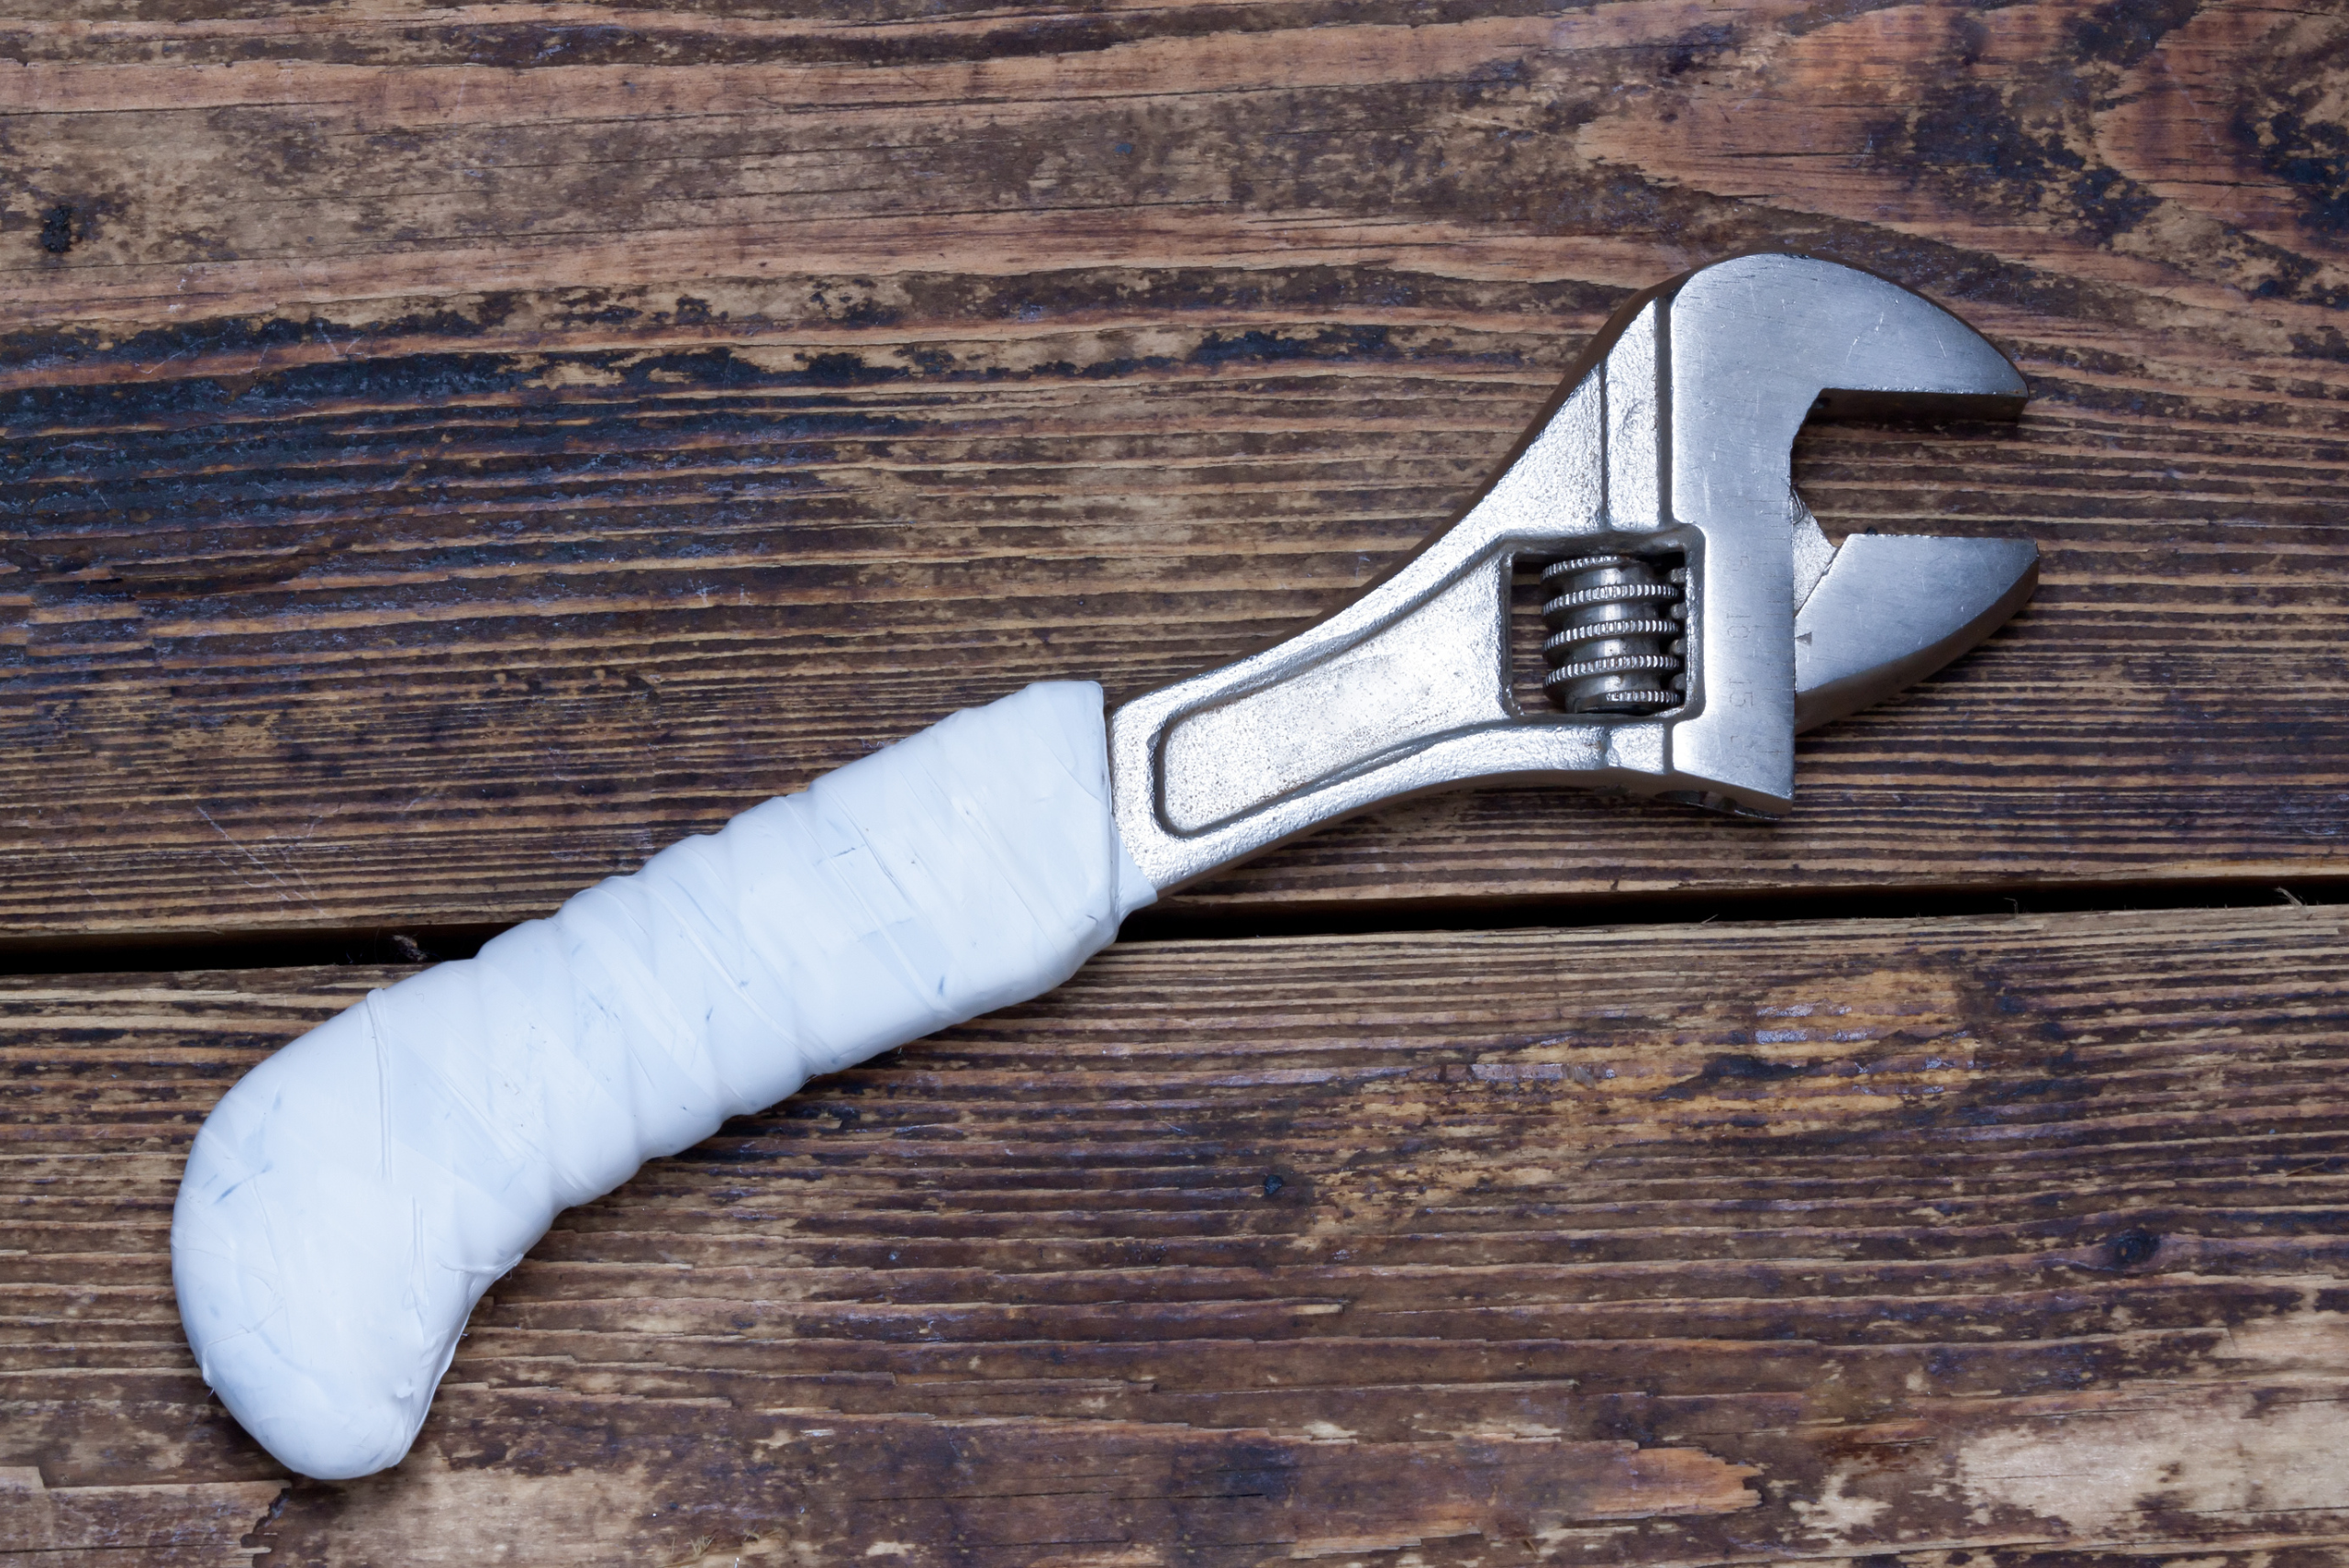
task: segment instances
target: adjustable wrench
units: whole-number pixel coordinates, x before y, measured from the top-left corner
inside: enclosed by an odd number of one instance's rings
[[[1131,701],[1107,719],[1090,684],[1043,684],[941,724],[757,807],[451,962],[380,990],[260,1064],[213,1109],[193,1148],[173,1218],[174,1287],[204,1376],[247,1428],[292,1469],[326,1479],[360,1475],[397,1462],[413,1441],[473,1306],[566,1208],[825,1073],[1056,984],[1114,936],[1119,917],[1164,891],[1369,803],[1484,777],[1580,784],[1769,817],[1790,805],[1794,736],[1925,676],[1998,626],[2032,592],[2037,552],[2028,541],[1857,537],[1834,550],[1790,487],[1790,441],[1809,412],[1932,411],[2014,417],[2026,395],[2015,368],[1954,317],[1882,279],[1815,259],[1756,254],[1697,270],[1635,298],[1617,313],[1502,471],[1459,518],[1353,605],[1273,650]],[[1536,711],[1514,695],[1508,628],[1513,572],[1547,562],[1551,707]]]
[[[1938,670],[2009,618],[2036,587],[2037,549],[2029,540],[1855,536],[1835,550],[1790,484],[1790,442],[1807,415],[1904,412],[2015,418],[2028,395],[2015,367],[1969,328],[1921,297],[1869,274],[1816,259],[1754,254],[1694,271],[1636,297],[1614,314],[1493,483],[1403,565],[1345,608],[1273,650],[1137,698],[1116,712],[1109,730],[1117,821],[1128,849],[1163,891],[1367,805],[1486,777],[1607,788],[1773,818],[1791,808],[1794,734],[1854,712]],[[1575,655],[1545,683],[1564,711],[1529,711],[1513,695],[1508,619],[1512,569],[1529,558],[1551,563],[1553,650]]]

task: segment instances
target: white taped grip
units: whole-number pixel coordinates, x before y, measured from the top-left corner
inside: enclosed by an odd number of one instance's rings
[[[1052,683],[969,711],[819,779],[806,794],[771,800],[486,944],[476,958],[439,966],[369,996],[270,1058],[232,1088],[198,1131],[178,1196],[171,1240],[178,1305],[205,1379],[251,1434],[294,1471],[327,1480],[360,1476],[396,1462],[409,1449],[473,1304],[543,1234],[558,1211],[615,1188],[649,1158],[679,1151],[822,1073],[1056,985],[1113,938],[1122,916],[1155,897],[1113,828],[1100,688],[1090,683]]]

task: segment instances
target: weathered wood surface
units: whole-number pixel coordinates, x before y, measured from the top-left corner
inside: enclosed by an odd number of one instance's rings
[[[125,1485],[186,1499],[191,1542],[237,1497],[264,1562],[1120,1564],[1889,1562],[2328,1563],[2349,1557],[2349,921],[2335,908],[1140,944],[1114,948],[1061,992],[835,1077],[573,1213],[484,1303],[410,1462],[374,1481],[291,1488],[202,1391],[172,1311],[164,1228],[185,1141],[227,1082],[386,973],[349,969],[19,979],[0,984],[0,1058],[7,1073],[0,1466],[35,1466],[39,1507]],[[0,1485],[0,1540],[24,1541],[30,1506]]]
[[[45,1562],[136,1562],[158,1568],[204,1564],[250,1564],[259,1550],[241,1544],[285,1490],[282,1480],[52,1488],[45,1485],[38,1465],[0,1469],[0,1561]]]
[[[2016,353],[2038,396],[2021,429],[1845,430],[1806,441],[1798,477],[1830,526],[2030,534],[2049,551],[2044,589],[2022,620],[1948,678],[1805,744],[1798,815],[1775,830],[1569,795],[1481,791],[1375,813],[1185,895],[1189,912],[1617,895],[2339,878],[2343,870],[2344,447],[2343,16],[2228,3],[1408,5],[741,7],[707,15],[594,6],[173,6],[20,10],[0,36],[0,940],[489,926],[545,910],[580,884],[938,717],[1041,675],[1100,677],[1117,697],[1236,656],[1329,610],[1460,503],[1615,298],[1688,264],[1745,246],[1797,246],[1874,267],[1937,294]]]
[[[1944,299],[2018,357],[2037,395],[2021,427],[1814,431],[1797,478],[1830,528],[2029,534],[2048,551],[2034,606],[1949,676],[1804,744],[1798,813],[1775,829],[1566,795],[1481,791],[1371,814],[1180,897],[1163,929],[1381,907],[1881,891],[2339,884],[2346,866],[2349,15],[2221,0],[1243,4],[620,6],[69,0],[0,14],[0,944],[495,927],[941,715],[1042,676],[1096,676],[1121,697],[1260,646],[1335,606],[1461,503],[1622,294],[1735,249],[1795,247],[1873,267]],[[291,1486],[200,1387],[171,1305],[164,1229],[187,1138],[236,1073],[389,973],[362,967],[0,982],[0,1558],[70,1562],[1141,1564],[1850,1562],[2293,1568],[2349,1561],[2343,917],[2276,910],[1132,944],[1063,991],[823,1084],[574,1213],[484,1305],[415,1458],[371,1483]]]

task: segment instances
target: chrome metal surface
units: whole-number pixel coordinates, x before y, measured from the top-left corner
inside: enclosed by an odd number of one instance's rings
[[[1937,668],[1999,624],[2029,594],[2037,552],[2026,542],[1855,537],[1834,551],[1789,484],[1789,447],[1806,416],[1924,413],[2015,417],[2027,395],[2021,374],[1988,343],[1939,306],[1869,273],[1809,258],[1757,254],[1696,270],[1634,298],[1598,335],[1547,411],[1465,512],[1351,605],[1272,650],[1132,700],[1110,717],[1113,802],[1126,846],[1156,885],[1165,890],[1370,804],[1479,779],[1549,782],[1660,795],[1770,817],[1790,806],[1796,728],[1845,714]],[[1551,562],[1601,558],[1686,563],[1678,639],[1618,626],[1619,638],[1575,639],[1565,664],[1675,658],[1681,665],[1579,669],[1561,684],[1590,711],[1531,711],[1515,697],[1508,631],[1511,574],[1521,558]],[[1683,679],[1679,706],[1607,697]],[[1586,570],[1592,589],[1629,586],[1644,567]],[[1596,618],[1655,619],[1625,598]]]
[[[1854,535],[1835,553],[1831,565],[1795,617],[1797,731],[1809,730],[1867,706],[1935,673],[2001,626],[2029,599],[2038,582],[2038,550],[2028,539]]]

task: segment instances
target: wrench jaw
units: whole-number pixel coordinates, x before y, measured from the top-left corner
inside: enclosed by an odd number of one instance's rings
[[[1675,769],[1707,780],[1733,809],[1775,817],[1792,808],[1796,677],[1790,450],[1798,427],[1816,408],[1880,416],[1911,411],[2012,418],[2020,415],[2028,389],[2013,364],[1963,322],[1917,295],[1857,270],[1808,258],[1753,254],[1699,270],[1666,285],[1658,297],[1661,347],[1657,377],[1666,406],[1652,450],[1660,474],[1656,487],[1669,515],[1704,538],[1706,562],[1689,609],[1692,702],[1672,733]]]
[[[1930,676],[1990,635],[2026,604],[2038,584],[2038,550],[2027,539],[1860,535],[1848,539],[1795,617],[1796,667],[1795,728],[1805,733],[1872,705]]]
[[[1857,538],[1833,551],[1790,487],[1790,443],[1807,415],[1923,412],[2012,418],[2026,396],[2021,376],[1992,346],[1938,306],[1868,273],[1808,258],[1755,254],[1698,270],[1629,301],[1593,340],[1551,406],[1464,514],[1348,606],[1273,649],[1132,700],[1110,717],[1112,806],[1129,853],[1163,891],[1367,806],[1477,780],[1554,784],[1668,798],[1769,818],[1791,808],[1795,731],[1842,716],[1937,669],[1999,625],[2030,595],[2037,552],[2028,542]],[[1647,717],[1531,710],[1515,696],[1509,631],[1511,574],[1518,564],[1606,553],[1686,562],[1686,701]]]

